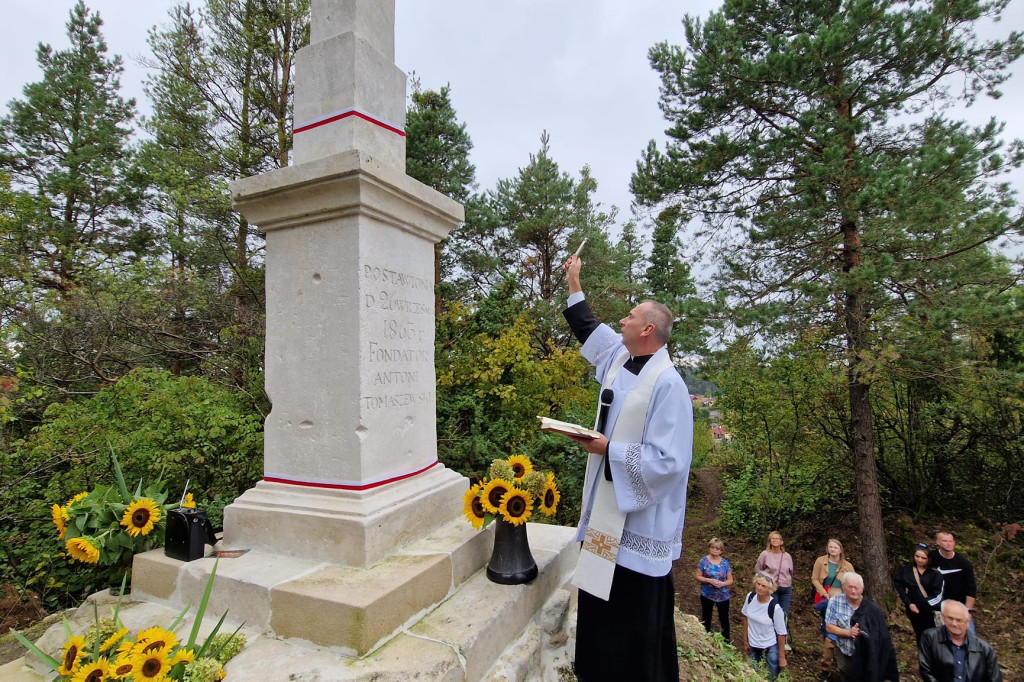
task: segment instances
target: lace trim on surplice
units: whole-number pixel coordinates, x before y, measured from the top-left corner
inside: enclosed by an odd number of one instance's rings
[[[624,455],[624,462],[630,491],[636,502],[636,507],[642,509],[649,507],[655,503],[643,478],[641,470],[641,443],[627,443]]]
[[[671,559],[674,542],[656,540],[625,529],[620,542],[620,550],[625,550],[653,561]]]

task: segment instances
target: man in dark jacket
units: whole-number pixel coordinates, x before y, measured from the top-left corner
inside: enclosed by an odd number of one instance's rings
[[[944,626],[926,630],[922,636],[919,649],[920,673],[925,682],[952,682],[956,680],[967,680],[971,682],[999,682],[1003,679],[994,650],[989,644],[969,631],[970,613],[963,603],[953,600],[947,600],[942,603]]]
[[[859,632],[856,641],[850,674],[846,678],[863,682],[897,682],[899,677],[897,658],[888,627],[886,615],[879,606],[867,598],[863,598],[851,619],[851,625],[859,625]]]

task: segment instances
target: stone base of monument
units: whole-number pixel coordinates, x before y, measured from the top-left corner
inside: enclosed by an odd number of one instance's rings
[[[360,567],[374,565],[391,554],[394,550],[432,531],[446,520],[459,517],[462,506],[462,496],[468,486],[466,478],[441,465],[413,477],[371,490],[338,490],[261,481],[240,496],[224,510],[225,540],[233,548],[242,548]]]
[[[531,584],[510,586],[491,583],[483,572],[493,544],[493,530],[473,531],[463,519],[456,519],[370,568],[357,568],[253,550],[235,558],[220,558],[204,627],[211,626],[224,611],[231,630],[242,622],[250,643],[226,668],[230,679],[311,680],[558,680],[552,666],[570,665],[563,651],[568,640],[569,581],[579,553],[572,528],[528,523],[530,545],[540,572]],[[199,602],[215,560],[207,558],[187,563],[168,559],[160,549],[136,556],[132,577],[132,599],[174,611]],[[553,663],[544,650],[562,650]]]

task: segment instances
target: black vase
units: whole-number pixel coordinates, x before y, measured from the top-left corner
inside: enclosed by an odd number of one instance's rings
[[[488,577],[492,582],[509,585],[530,583],[538,574],[538,567],[530,551],[526,527],[525,523],[517,526],[507,522],[499,517],[493,521],[496,525],[493,552],[486,571]]]

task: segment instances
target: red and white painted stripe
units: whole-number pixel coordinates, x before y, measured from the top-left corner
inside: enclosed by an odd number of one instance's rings
[[[376,117],[367,112],[355,107],[352,107],[347,109],[333,112],[312,121],[304,123],[295,127],[292,134],[300,133],[350,117],[354,116],[364,120],[404,137],[406,134],[402,128],[398,126]]]
[[[395,482],[413,477],[426,471],[439,464],[439,460],[434,462],[418,470],[380,480],[367,482],[344,482],[325,480],[305,480],[283,475],[265,475],[264,480],[269,482],[286,484],[309,487],[317,487],[333,489],[362,491],[379,487]]]

